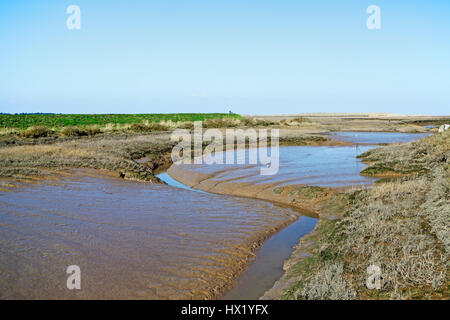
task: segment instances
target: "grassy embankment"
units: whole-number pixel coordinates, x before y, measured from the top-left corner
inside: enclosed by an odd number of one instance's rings
[[[362,172],[364,174],[385,177],[371,188],[336,194],[332,199],[322,203],[321,218],[315,231],[303,238],[290,259],[285,264],[286,273],[280,281],[282,289],[277,297],[286,299],[450,299],[449,287],[450,213],[450,131],[413,142],[374,149],[363,154],[360,158],[371,165]],[[367,289],[366,282],[368,277],[367,268],[374,264],[381,268],[381,289]]]
[[[54,135],[67,136],[83,136],[99,134],[103,132],[126,131],[163,131],[172,129],[178,127],[190,127],[193,121],[204,121],[209,123],[224,124],[231,124],[243,118],[238,114],[203,113],[199,114],[91,114],[18,114],[14,115],[8,114],[0,114],[0,134],[7,135],[16,135],[28,138],[34,138],[45,137]]]
[[[165,121],[179,122],[198,121],[203,121],[209,119],[239,119],[243,117],[236,114],[214,113],[181,113],[177,114],[14,114],[0,114],[0,128],[14,128],[25,129],[34,126],[44,126],[48,128],[59,128],[71,126],[77,126],[81,127],[92,126],[96,126],[119,125],[128,126],[135,123],[155,123]]]
[[[296,128],[300,126],[313,125],[310,120],[303,118],[297,118],[289,120],[271,121],[242,116],[237,114],[205,113],[201,114],[89,114],[0,114],[0,145],[11,144],[31,144],[29,139],[41,139],[32,143],[53,142],[58,139],[72,138],[102,134],[138,134],[156,132],[172,131],[178,128],[193,130],[195,121],[202,121],[203,128],[225,128],[278,126],[288,128]]]

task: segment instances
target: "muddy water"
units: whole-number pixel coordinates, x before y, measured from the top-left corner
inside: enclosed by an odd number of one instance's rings
[[[273,286],[273,284],[283,275],[283,263],[291,255],[293,248],[301,237],[311,232],[317,223],[317,217],[307,212],[303,212],[304,216],[300,216],[297,220],[268,239],[256,252],[257,256],[248,269],[244,271],[232,289],[225,294],[222,298],[227,300],[252,299],[257,299]],[[172,186],[204,193],[204,191],[193,189],[173,179],[166,172],[157,176],[162,180]]]
[[[59,179],[26,184],[0,192],[0,298],[62,299],[69,298],[98,299],[152,299],[205,298],[218,296],[225,284],[231,284],[235,274],[242,270],[253,256],[252,249],[262,240],[273,234],[276,230],[297,219],[301,213],[263,201],[207,194],[167,186],[131,182],[105,176],[92,176],[80,172]],[[66,287],[66,268],[70,265],[78,265],[81,269],[81,290],[70,291]]]

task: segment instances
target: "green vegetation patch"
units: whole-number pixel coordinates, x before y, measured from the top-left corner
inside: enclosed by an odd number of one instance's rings
[[[321,143],[327,141],[327,138],[318,136],[311,136],[309,137],[280,137],[279,141],[280,145],[288,145],[302,146],[317,143]]]
[[[388,163],[383,163],[381,164],[373,164],[361,171],[361,174],[371,176],[390,176],[388,175],[396,176],[407,175],[415,172],[422,173],[426,172],[428,170],[425,168],[414,165],[410,165],[409,167],[403,166],[400,170],[399,167],[401,166],[397,165]]]
[[[328,191],[324,188],[316,186],[306,186],[304,187],[300,187],[290,191],[289,195],[294,196],[298,196],[309,199],[312,199],[324,197],[328,195]]]
[[[284,187],[276,187],[278,188],[274,188],[273,191],[274,193],[279,194],[280,194],[284,191]]]
[[[177,114],[13,114],[0,114],[0,128],[16,128],[25,129],[34,126],[43,126],[53,128],[60,128],[70,126],[87,126],[98,125],[103,126],[109,124],[131,124],[135,123],[169,121],[177,122],[188,121],[204,121],[208,119],[221,119],[225,118],[240,119],[243,117],[237,114],[217,113],[179,113]]]

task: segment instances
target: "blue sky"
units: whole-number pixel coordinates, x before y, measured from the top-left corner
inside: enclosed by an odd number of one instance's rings
[[[97,0],[45,1],[0,1],[0,112],[116,113],[217,112],[232,111],[243,114],[268,114],[314,112],[381,112],[448,115],[450,107],[450,1],[382,1],[378,0],[340,1],[263,1],[232,0],[222,1],[171,0],[149,1],[101,1]],[[81,8],[81,30],[68,30],[66,8],[73,3]],[[366,8],[373,3],[381,8],[381,30],[368,30]]]

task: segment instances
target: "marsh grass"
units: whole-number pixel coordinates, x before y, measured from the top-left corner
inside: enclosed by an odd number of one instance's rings
[[[289,192],[289,195],[294,196],[298,196],[303,197],[308,199],[312,199],[321,198],[327,196],[329,193],[325,188],[317,186],[306,186],[302,187],[299,187]]]
[[[163,165],[168,161],[173,144],[153,136],[99,136],[101,137],[78,140],[72,140],[50,144],[45,144],[14,146],[0,148],[0,177],[28,178],[30,175],[35,176],[44,175],[46,168],[58,169],[71,168],[85,168],[104,169],[116,172],[121,176],[127,179],[137,179],[147,181],[158,181],[153,172],[154,167]],[[136,159],[148,157],[152,166],[136,163]]]
[[[362,299],[366,298],[383,299],[389,298],[398,299],[450,298],[449,288],[450,212],[450,184],[449,167],[450,133],[444,133],[414,142],[371,150],[362,156],[372,163],[371,167],[385,167],[397,172],[408,172],[409,175],[376,185],[371,188],[348,192],[348,202],[342,220],[332,221],[322,218],[314,232],[314,246],[311,257],[291,262],[292,267],[288,271],[288,276],[296,278],[294,284],[284,292],[283,299]],[[378,290],[370,290],[366,287],[367,267],[374,264],[382,269],[382,288]]]

